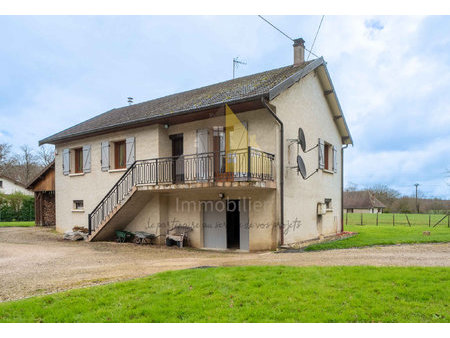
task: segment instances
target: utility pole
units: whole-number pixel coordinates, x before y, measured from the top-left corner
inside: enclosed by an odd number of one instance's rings
[[[418,188],[419,184],[417,183],[415,184],[414,184],[416,188],[416,210],[418,214],[419,212],[418,197]]]

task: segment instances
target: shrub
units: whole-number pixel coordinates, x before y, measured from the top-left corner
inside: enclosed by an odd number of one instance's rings
[[[34,208],[34,197],[25,195],[21,193],[7,194],[0,194],[0,221],[30,221],[34,220],[35,211]]]

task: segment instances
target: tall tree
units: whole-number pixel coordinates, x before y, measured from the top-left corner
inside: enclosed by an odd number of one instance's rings
[[[383,203],[390,209],[391,209],[392,205],[396,200],[400,198],[401,195],[397,190],[393,189],[386,185],[381,184],[377,184],[368,189],[371,193],[372,192],[375,197]]]
[[[6,162],[8,158],[10,153],[11,145],[10,145],[6,143],[0,143],[0,165],[2,165]]]
[[[46,166],[50,164],[54,159],[54,148],[55,147],[51,146],[44,145],[40,147],[38,153],[38,159],[41,165]]]
[[[18,157],[18,161],[20,166],[19,171],[19,180],[24,184],[28,183],[30,179],[37,175],[41,168],[38,163],[37,158],[32,148],[27,145],[23,145],[21,148],[22,153]]]
[[[0,143],[0,173],[2,173],[6,175],[8,175],[15,163],[15,161],[13,157],[11,157],[11,145],[7,143]]]

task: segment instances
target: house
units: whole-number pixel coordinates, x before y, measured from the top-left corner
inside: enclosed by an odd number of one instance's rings
[[[45,167],[26,187],[34,192],[35,200],[35,225],[40,226],[53,226],[56,224],[55,213],[56,213],[55,206],[55,163],[53,161]]]
[[[344,194],[344,213],[382,213],[386,206],[375,197],[371,192],[367,191],[345,191]]]
[[[353,143],[323,57],[305,62],[303,38],[294,42],[294,63],[288,66],[223,82],[141,103],[114,109],[41,140],[40,144],[55,144],[56,230],[65,232],[75,226],[89,227],[89,241],[112,240],[116,230],[143,231],[153,233],[163,239],[168,230],[178,225],[191,227],[188,244],[196,248],[262,250],[342,232],[343,148]],[[310,177],[305,181],[298,171],[298,155],[302,158]],[[300,126],[306,138],[305,152],[301,150],[297,139]]]
[[[18,181],[14,179],[3,174],[0,174],[0,193],[5,194],[21,193],[28,196],[32,196],[33,194],[32,192],[27,189],[25,185]]]

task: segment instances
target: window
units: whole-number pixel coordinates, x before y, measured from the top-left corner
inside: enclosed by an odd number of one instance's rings
[[[318,142],[319,150],[318,152],[319,156],[319,169],[323,169],[325,171],[331,173],[337,173],[337,151],[336,147],[329,143],[324,141],[324,140],[319,138],[319,144]]]
[[[75,173],[83,173],[83,149],[81,148],[77,148],[75,149],[74,150],[74,158],[75,164],[74,162]]]
[[[330,155],[332,152],[330,148],[331,148],[331,145],[327,143],[325,143],[324,148],[324,169],[326,170],[330,170]]]
[[[74,200],[73,203],[73,209],[78,210],[83,210],[84,208],[84,204],[83,200]]]
[[[332,199],[328,198],[326,198],[325,201],[326,209],[328,210],[332,210]]]
[[[117,141],[119,142],[114,142],[114,151],[115,165],[115,169],[122,169],[126,168],[126,142],[124,141]]]
[[[3,188],[3,181],[0,180],[0,188]]]

